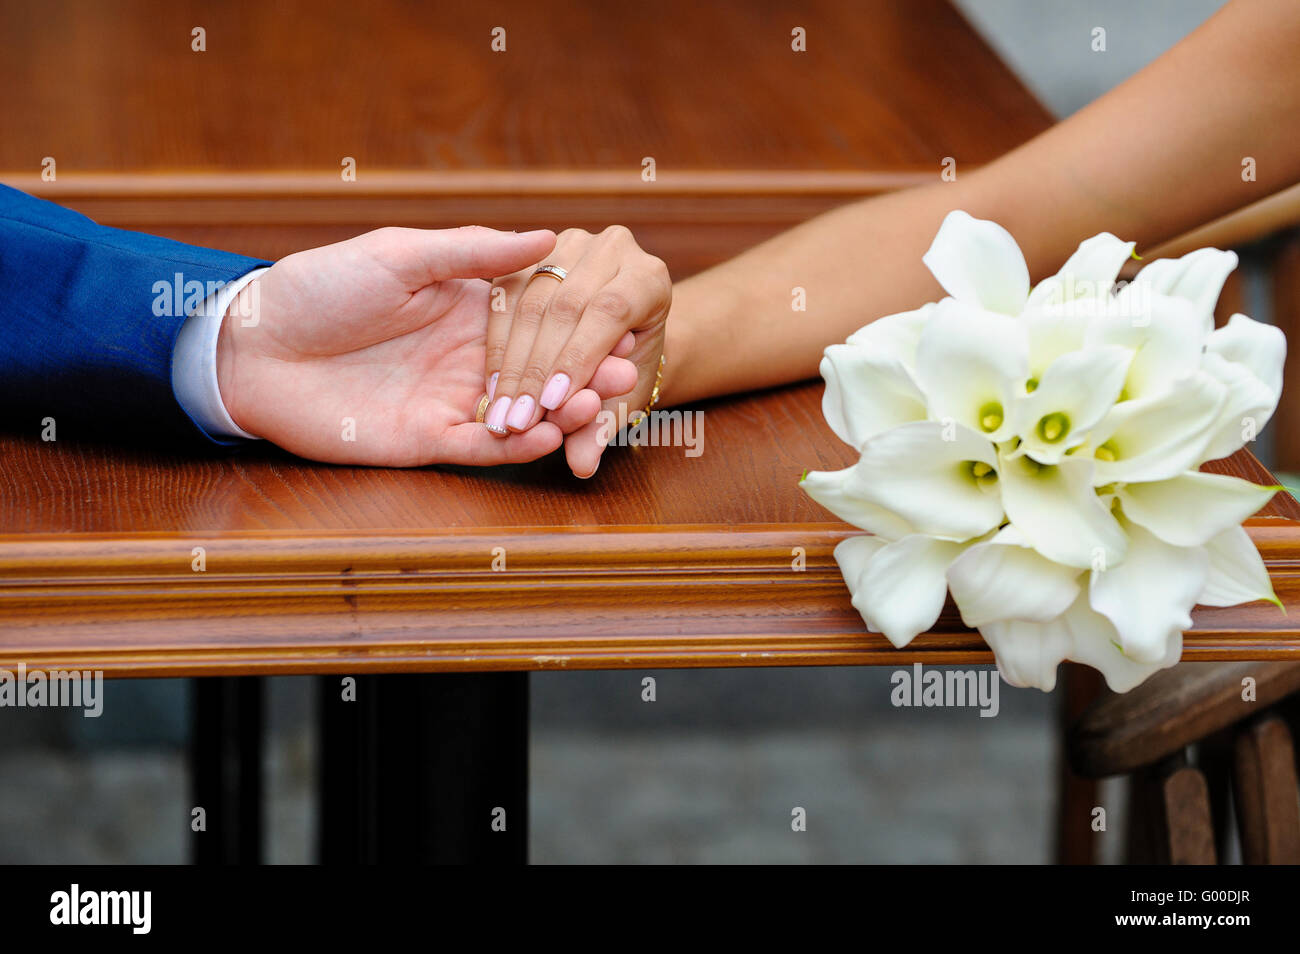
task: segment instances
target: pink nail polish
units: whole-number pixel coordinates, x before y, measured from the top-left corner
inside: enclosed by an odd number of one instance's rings
[[[492,432],[503,435],[509,433],[506,424],[506,415],[511,402],[509,397],[502,397],[495,402],[487,414],[484,425]]]
[[[489,379],[487,391],[487,396],[490,403],[494,395],[500,372],[494,372]]]
[[[531,422],[535,407],[535,401],[533,397],[525,394],[516,398],[505,423],[511,428],[517,430],[522,430],[528,427]]]
[[[553,375],[545,387],[540,398],[540,403],[543,408],[550,410],[558,408],[568,391],[570,384],[570,379],[567,374],[560,372]]]

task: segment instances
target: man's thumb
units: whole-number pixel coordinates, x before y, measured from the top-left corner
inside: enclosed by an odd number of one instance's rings
[[[390,261],[405,266],[401,272],[415,288],[439,281],[457,278],[495,278],[516,271],[541,260],[555,246],[556,234],[549,230],[534,230],[520,233],[501,231],[480,226],[466,226],[460,228],[433,230],[395,228],[382,230],[374,235],[383,235],[384,244],[394,243],[394,248],[380,250]]]

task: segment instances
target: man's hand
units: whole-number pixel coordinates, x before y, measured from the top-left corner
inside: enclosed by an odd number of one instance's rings
[[[575,394],[550,420],[501,440],[473,419],[484,389],[482,374],[490,287],[484,280],[513,272],[546,256],[556,241],[552,232],[505,233],[478,227],[442,230],[384,228],[340,243],[289,255],[244,289],[225,317],[217,348],[217,375],[222,398],[237,425],[300,456],[328,462],[412,467],[429,463],[492,464],[530,461],[558,449],[565,434],[593,421],[602,399],[626,392],[636,384],[636,367],[619,357],[605,358],[586,389]]]

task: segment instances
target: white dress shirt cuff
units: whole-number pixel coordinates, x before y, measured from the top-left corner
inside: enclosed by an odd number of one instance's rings
[[[223,286],[207,298],[183,324],[174,347],[172,359],[172,382],[174,394],[181,407],[208,436],[220,442],[228,442],[233,438],[259,439],[238,426],[231,417],[222,399],[218,383],[216,366],[217,344],[223,318],[229,305],[246,286],[266,271],[268,267],[260,267]]]

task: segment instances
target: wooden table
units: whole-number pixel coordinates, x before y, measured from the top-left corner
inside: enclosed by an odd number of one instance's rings
[[[0,447],[0,666],[98,669],[117,676],[465,671],[708,666],[940,663],[988,663],[990,652],[949,607],[933,630],[901,652],[863,628],[830,552],[853,529],[835,521],[796,487],[803,469],[836,469],[853,460],[821,418],[818,383],[702,405],[702,454],[690,458],[683,447],[612,448],[594,480],[572,478],[559,456],[532,465],[492,469],[366,469],[310,464],[263,446],[209,458],[8,438]],[[1184,653],[1189,660],[1300,656],[1300,506],[1281,493],[1251,526],[1289,615],[1267,604],[1197,609]],[[1215,467],[1268,483],[1268,473],[1244,452]],[[195,548],[202,548],[204,570],[195,571]]]
[[[388,224],[432,227],[473,223],[508,228],[626,225],[681,278],[845,200],[936,179],[947,157],[962,171],[991,160],[1046,128],[1052,119],[945,0],[812,0],[793,9],[778,0],[632,0],[614,5],[593,0],[439,0],[288,0],[213,4],[197,0],[47,0],[39,6],[0,0],[0,87],[9,91],[0,146],[0,181],[73,206],[100,222],[272,258]],[[194,27],[206,29],[206,52],[191,50]],[[806,52],[791,50],[793,28],[806,30]],[[340,177],[345,156],[356,160],[356,181]],[[491,49],[495,27],[506,29],[506,51]],[[41,178],[47,156],[56,162],[56,181]],[[655,159],[655,180],[642,179],[645,158]]]
[[[987,650],[950,612],[903,653],[863,630],[830,553],[847,532],[796,488],[802,470],[844,466],[851,458],[822,422],[816,383],[704,406],[703,454],[688,458],[681,448],[629,448],[610,453],[593,481],[574,480],[558,459],[486,472],[443,468],[397,471],[307,465],[263,446],[224,456],[39,441],[39,422],[9,421],[0,445],[0,667],[95,668],[113,676],[232,676],[198,681],[196,804],[207,805],[213,837],[195,839],[201,859],[257,858],[258,675],[322,673],[324,855],[328,859],[522,858],[526,831],[527,669],[989,662]],[[849,198],[933,180],[949,157],[965,171],[1042,131],[1052,120],[946,2],[742,3],[447,2],[204,4],[197,0],[21,3],[0,2],[0,85],[8,89],[0,180],[81,210],[99,221],[272,258],[383,225],[627,226],[681,278]],[[1197,611],[1188,658],[1282,657],[1297,652],[1296,507],[1286,498],[1254,529],[1291,616],[1266,607]],[[507,838],[424,832],[411,817],[469,817],[507,802],[516,821]],[[344,676],[360,679],[356,704],[337,701]],[[506,27],[507,51],[492,52],[494,27]],[[793,28],[806,30],[807,52],[791,50]],[[193,27],[206,29],[206,51],[191,49]],[[339,176],[345,156],[356,160],[356,181]]]

